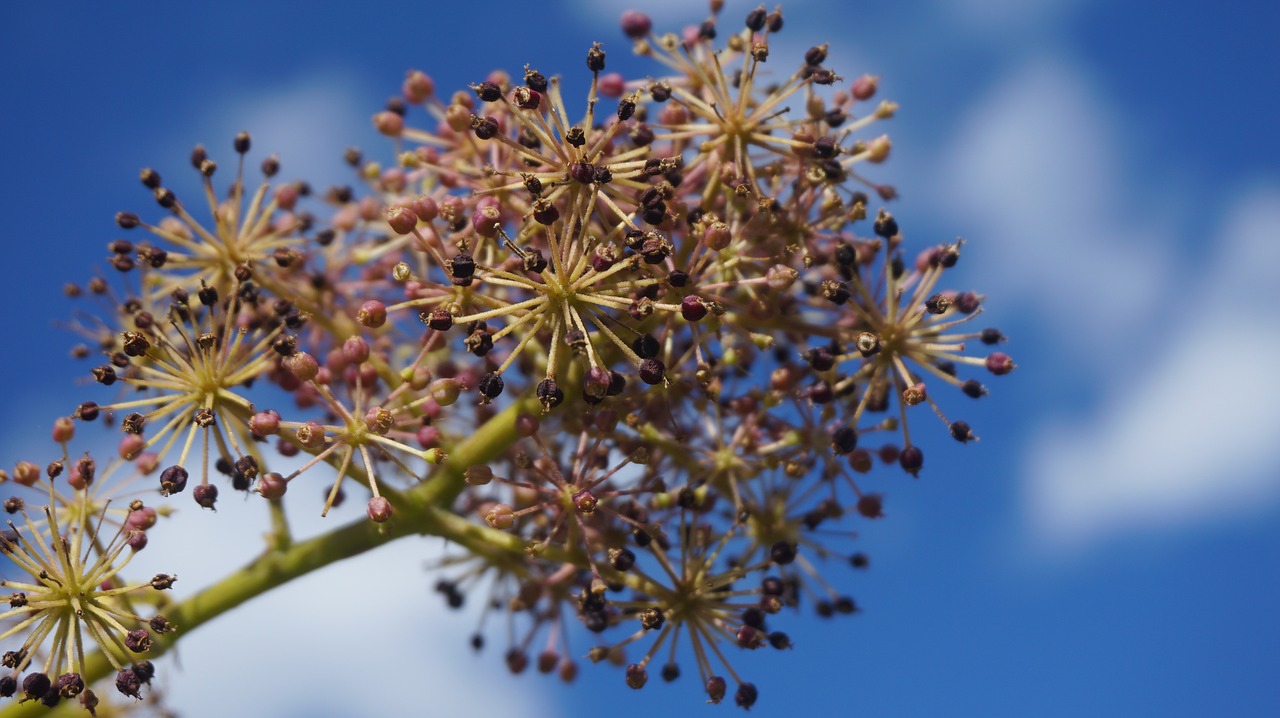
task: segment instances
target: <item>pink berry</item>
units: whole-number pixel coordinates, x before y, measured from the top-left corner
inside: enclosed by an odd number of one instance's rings
[[[424,102],[434,94],[435,85],[431,77],[418,70],[409,70],[402,85],[402,92],[406,100],[412,103],[419,104]]]
[[[620,97],[625,90],[625,81],[621,73],[611,72],[600,77],[598,83],[598,91],[601,96],[612,98]]]
[[[70,417],[61,417],[55,421],[52,432],[53,441],[60,443],[65,443],[71,441],[75,433],[75,423]]]
[[[639,39],[648,35],[652,28],[652,22],[649,16],[641,12],[634,10],[627,10],[622,13],[620,23],[622,30],[627,37],[634,39]]]
[[[352,336],[345,341],[342,347],[342,353],[346,360],[354,364],[361,364],[368,360],[370,353],[370,348],[367,342],[361,336]]]
[[[314,356],[305,352],[298,352],[285,359],[284,364],[293,375],[304,382],[310,381],[315,378],[319,370],[319,366]]]
[[[379,328],[385,324],[387,317],[386,307],[383,302],[376,300],[371,300],[363,303],[357,313],[357,320],[361,325],[371,328]]]
[[[403,132],[404,126],[404,119],[398,113],[387,111],[377,113],[373,117],[373,123],[375,128],[384,135],[393,137],[398,136]]]

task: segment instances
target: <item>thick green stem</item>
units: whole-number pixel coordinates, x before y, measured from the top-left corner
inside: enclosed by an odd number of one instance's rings
[[[175,642],[203,624],[261,594],[315,570],[409,535],[427,534],[444,537],[481,555],[494,556],[504,553],[521,553],[525,547],[518,538],[501,533],[494,534],[450,513],[452,502],[464,487],[463,472],[470,465],[487,463],[497,458],[516,441],[515,420],[519,413],[531,411],[536,404],[533,400],[517,402],[491,418],[452,451],[446,464],[439,467],[427,481],[402,494],[391,494],[396,515],[386,524],[376,524],[363,517],[321,536],[281,548],[273,548],[238,571],[193,596],[168,608],[164,614],[179,630],[173,634],[158,637],[146,658],[154,658],[166,652]],[[100,651],[87,657],[82,676],[89,685],[107,676],[113,670]],[[30,715],[48,715],[48,709],[36,701],[9,704],[0,714],[0,718]]]

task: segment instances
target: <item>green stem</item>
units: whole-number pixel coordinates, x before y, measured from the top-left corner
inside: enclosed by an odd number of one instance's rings
[[[402,494],[390,494],[396,514],[386,524],[376,524],[363,517],[323,535],[264,553],[241,569],[191,597],[166,609],[165,615],[179,629],[175,634],[157,637],[146,658],[155,658],[167,652],[179,639],[205,623],[255,597],[303,575],[406,536],[421,534],[442,536],[478,554],[489,556],[523,552],[523,543],[518,537],[481,527],[453,514],[449,507],[464,487],[463,472],[470,465],[487,463],[497,458],[516,441],[515,420],[520,413],[534,410],[536,400],[519,401],[489,419],[451,453],[448,460],[427,481]],[[86,684],[92,684],[107,676],[113,669],[100,651],[86,658],[83,674]],[[22,703],[11,703],[0,711],[0,718],[31,715],[48,715],[48,709],[35,700]]]

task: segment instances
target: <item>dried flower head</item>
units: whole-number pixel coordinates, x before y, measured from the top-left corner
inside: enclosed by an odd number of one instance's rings
[[[5,625],[0,641],[22,637],[19,647],[4,654],[4,665],[15,684],[20,678],[26,698],[44,700],[49,689],[56,689],[59,700],[78,697],[85,691],[86,645],[96,644],[119,673],[116,684],[121,687],[121,677],[129,677],[120,691],[136,698],[151,674],[141,677],[137,671],[152,643],[152,634],[168,633],[176,628],[158,613],[146,619],[134,608],[144,593],[170,588],[174,577],[160,574],[148,582],[129,584],[120,575],[138,549],[136,538],[143,533],[122,526],[109,536],[100,535],[101,517],[82,515],[69,524],[59,522],[56,514],[46,507],[43,512],[49,534],[33,522],[25,508],[18,511],[22,523],[9,522],[9,529],[0,536],[0,551],[29,578],[20,580],[0,579],[0,587],[14,591],[9,598],[9,609],[0,615]]]

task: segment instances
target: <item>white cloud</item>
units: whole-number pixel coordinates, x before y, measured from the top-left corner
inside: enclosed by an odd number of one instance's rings
[[[1043,430],[1029,453],[1028,517],[1038,536],[1057,546],[1074,545],[1103,536],[1233,515],[1267,504],[1280,493],[1280,444],[1274,440],[1280,421],[1280,378],[1271,366],[1280,352],[1280,336],[1272,307],[1274,288],[1280,284],[1280,189],[1256,190],[1236,203],[1221,224],[1221,234],[1205,245],[1207,266],[1202,273],[1190,277],[1166,297],[1166,306],[1178,315],[1177,329],[1149,348],[1140,346],[1121,368],[1107,402],[1095,415],[1057,421]]]
[[[1000,37],[1015,41],[1029,35],[1032,30],[1048,27],[1085,1],[1083,0],[938,0],[938,7],[940,12],[957,26],[972,34],[984,37]]]
[[[1168,204],[1170,189],[1148,175],[1138,185],[1128,180],[1126,138],[1085,75],[1063,59],[1048,57],[1026,62],[976,102],[959,127],[932,192],[974,241],[969,252],[984,266],[984,289],[1002,305],[1018,306],[1039,345],[1037,371],[1024,374],[1024,382],[1047,376],[1089,390],[1092,407],[1045,418],[1025,458],[1027,530],[1045,546],[1078,545],[1129,531],[1186,525],[1208,517],[1235,515],[1280,492],[1280,448],[1273,436],[1280,421],[1280,380],[1268,365],[1280,352],[1280,333],[1269,309],[1268,288],[1280,285],[1280,199],[1275,188],[1255,191],[1226,212],[1217,237],[1201,243],[1195,267],[1178,266],[1177,234],[1144,208]]]
[[[342,160],[345,147],[370,142],[369,149],[391,154],[391,145],[376,146],[370,118],[379,107],[377,98],[368,98],[367,84],[347,70],[322,70],[303,77],[284,78],[274,85],[255,82],[251,88],[234,85],[217,86],[183,104],[181,114],[173,113],[173,128],[158,141],[161,146],[154,155],[161,157],[172,154],[171,147],[188,147],[202,141],[220,166],[220,173],[233,171],[232,138],[243,129],[252,134],[250,177],[257,178],[256,163],[272,153],[280,157],[282,179],[304,179],[320,189],[332,183],[351,182],[351,173]]]
[[[423,569],[426,559],[440,556],[441,540],[408,538],[305,576],[249,602],[182,639],[176,663],[167,660],[161,669],[169,700],[185,716],[219,718],[226,715],[335,716],[367,715],[374,711],[439,715],[470,715],[479,701],[488,706],[501,705],[503,716],[537,717],[555,714],[545,690],[551,678],[536,675],[512,676],[505,670],[500,637],[490,636],[491,647],[479,655],[470,650],[468,639],[477,624],[480,595],[471,595],[467,611],[451,612],[432,588],[437,576]],[[170,559],[180,576],[178,599],[192,596],[199,585],[219,577],[261,551],[260,531],[266,524],[262,499],[250,495],[247,506],[225,506],[217,516],[190,508],[169,534],[174,546],[158,540],[146,549],[157,567]],[[293,508],[292,517],[308,533],[341,525],[352,517],[350,509],[337,518],[318,519],[316,506]]]
[[[1121,162],[1123,146],[1111,120],[1080,72],[1064,60],[1049,57],[1026,61],[993,90],[977,100],[962,120],[938,171],[916,174],[938,180],[930,192],[973,242],[968,251],[984,268],[984,290],[1004,304],[1023,307],[1023,316],[1043,318],[1053,328],[1065,360],[1087,362],[1096,367],[1113,364],[1127,340],[1148,332],[1170,282],[1169,252],[1159,250],[1170,240],[1152,218],[1134,216]]]

